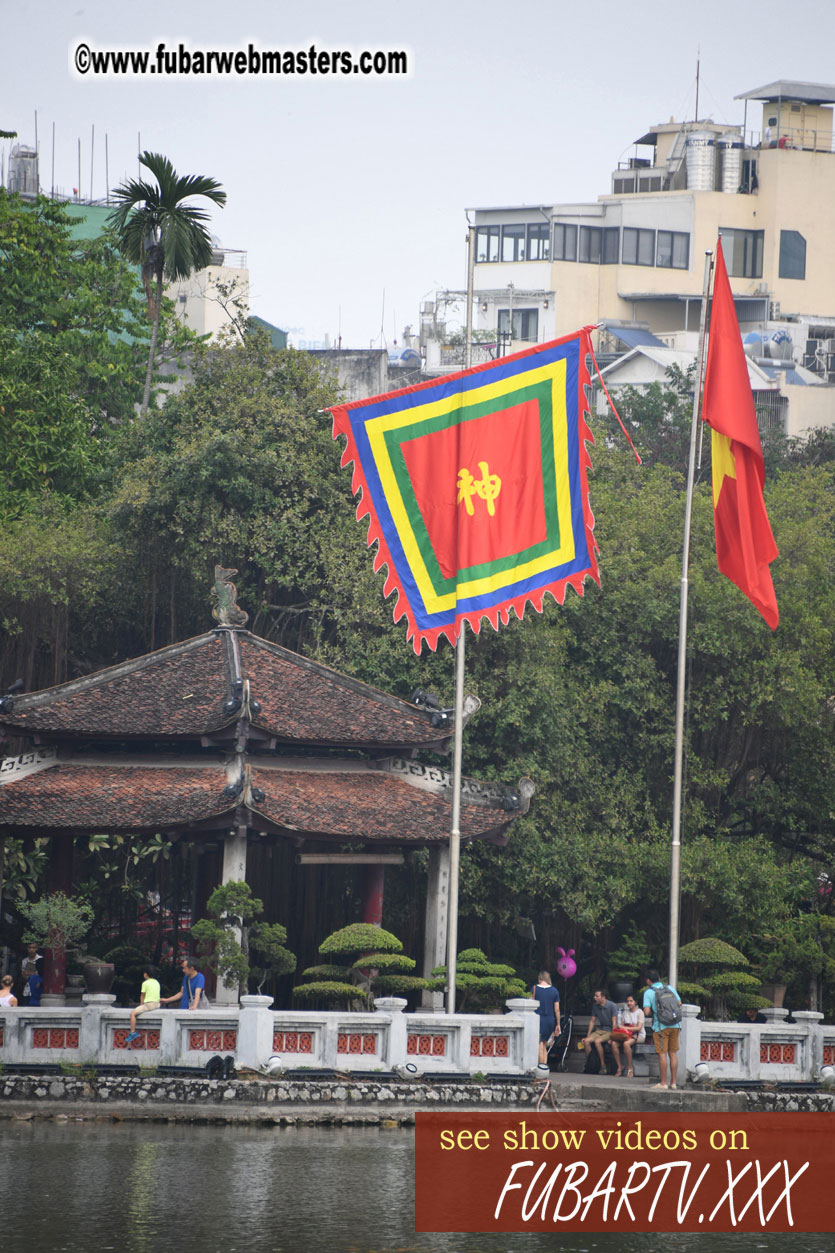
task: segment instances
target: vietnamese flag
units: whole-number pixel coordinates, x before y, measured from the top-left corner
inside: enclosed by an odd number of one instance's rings
[[[769,566],[778,554],[763,498],[765,473],[761,443],[743,347],[720,240],[717,244],[715,276],[702,414],[712,431],[712,465],[714,514],[718,569],[735,583],[758,610],[773,631],[778,625],[779,614]]]

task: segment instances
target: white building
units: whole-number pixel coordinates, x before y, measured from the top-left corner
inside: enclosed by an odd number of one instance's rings
[[[781,80],[738,96],[745,113],[738,127],[706,121],[657,124],[635,141],[634,155],[611,173],[611,190],[590,203],[514,206],[472,209],[476,230],[476,327],[495,331],[501,350],[512,350],[572,332],[584,325],[612,325],[621,351],[645,336],[670,348],[695,352],[706,252],[721,234],[739,321],[749,354],[763,366],[786,401],[781,414],[788,434],[835,422],[835,359],[835,265],[830,206],[835,204],[834,86]],[[763,107],[757,130],[748,130],[748,106],[756,101]],[[599,344],[605,355],[608,339],[599,331]]]

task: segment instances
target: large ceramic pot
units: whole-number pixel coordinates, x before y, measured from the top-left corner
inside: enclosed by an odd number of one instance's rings
[[[88,994],[105,994],[109,993],[115,977],[115,967],[113,963],[92,961],[84,964],[83,970]]]
[[[634,985],[632,981],[628,980],[615,980],[609,983],[609,991],[612,1000],[619,1004],[624,1003],[627,997],[633,995],[634,991]]]

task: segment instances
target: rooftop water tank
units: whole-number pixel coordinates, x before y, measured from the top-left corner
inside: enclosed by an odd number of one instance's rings
[[[686,169],[688,190],[701,191],[714,191],[716,184],[716,147],[713,133],[706,131],[693,131],[688,134],[686,145]]]
[[[731,194],[735,194],[739,191],[742,180],[742,142],[737,132],[726,132],[719,138],[718,145],[721,163],[721,192]]]

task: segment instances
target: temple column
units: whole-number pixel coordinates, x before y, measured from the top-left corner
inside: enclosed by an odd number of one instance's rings
[[[49,865],[47,874],[48,894],[61,893],[72,899],[73,839],[70,836],[52,836]],[[45,947],[44,952],[44,963],[42,1005],[61,1005],[65,1004],[66,962],[66,954],[63,949]]]
[[[223,854],[221,886],[231,882],[246,882],[247,846],[247,825],[240,824],[226,835],[223,846]],[[217,1005],[238,1005],[239,989],[237,984],[228,985],[218,977],[215,999]],[[240,930],[236,930],[237,940],[241,940]]]
[[[430,847],[426,905],[423,977],[429,978],[433,969],[446,963],[449,895],[449,845],[444,845]],[[422,995],[422,1008],[443,1012],[444,998],[442,993],[425,991]]]
[[[364,882],[365,893],[363,918],[363,922],[380,927],[382,926],[383,902],[384,896],[384,880],[385,870],[384,865],[369,865],[365,867]]]

